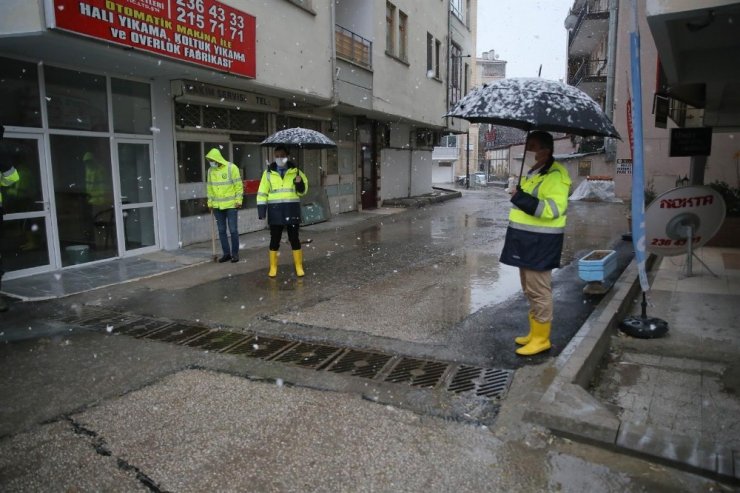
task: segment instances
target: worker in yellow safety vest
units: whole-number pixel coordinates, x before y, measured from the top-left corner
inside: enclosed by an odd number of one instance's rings
[[[522,356],[533,355],[547,350],[551,347],[550,336],[553,315],[552,282],[551,270],[559,267],[563,244],[568,198],[571,182],[567,169],[553,158],[554,143],[552,135],[546,132],[536,131],[529,134],[525,146],[525,153],[529,153],[530,160],[525,159],[525,164],[529,163],[530,170],[517,187],[510,191],[512,204],[504,247],[500,257],[501,263],[519,267],[521,285],[529,303],[529,334],[515,339],[516,343],[522,346],[515,351]]]
[[[278,254],[283,228],[287,229],[288,238],[291,245],[296,274],[299,278],[304,276],[303,259],[299,234],[299,227],[301,220],[301,209],[300,198],[308,192],[308,182],[306,177],[295,162],[289,160],[288,148],[279,146],[274,149],[274,160],[263,173],[257,195],[258,216],[261,221],[266,217],[270,228],[269,267],[268,277],[273,277],[277,276]]]
[[[243,204],[243,185],[238,167],[225,159],[217,148],[212,148],[205,157],[209,165],[207,176],[207,205],[209,209],[215,216],[223,255],[218,260],[219,264],[229,261],[233,263],[239,262],[238,210]],[[229,244],[227,233],[227,226],[232,239]]]
[[[2,187],[9,187],[17,183],[20,178],[18,171],[14,167],[10,160],[10,153],[6,151],[4,145],[0,143],[0,239],[3,239],[3,219],[4,215]],[[4,312],[8,310],[9,306],[3,297],[0,294],[0,312]],[[2,253],[0,250],[0,289],[4,272],[2,264]],[[0,141],[2,141],[4,133],[4,126],[0,125]]]

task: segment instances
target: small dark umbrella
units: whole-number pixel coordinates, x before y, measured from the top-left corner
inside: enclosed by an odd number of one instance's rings
[[[336,147],[336,143],[318,131],[299,127],[281,130],[267,137],[260,145],[268,147],[286,146],[287,147],[296,147],[304,149],[317,149],[332,148]]]
[[[586,94],[575,87],[557,81],[535,78],[512,78],[495,81],[471,92],[459,101],[445,116],[461,118],[473,123],[489,123],[517,128],[527,131],[538,130],[567,133],[583,136],[601,136],[621,138],[612,123],[597,103]],[[521,175],[525,158],[523,154]]]

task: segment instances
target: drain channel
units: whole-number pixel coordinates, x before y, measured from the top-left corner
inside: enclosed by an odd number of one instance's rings
[[[232,331],[144,317],[129,316],[86,307],[84,314],[62,317],[59,321],[108,331],[133,337],[177,344],[203,350],[243,356],[293,365],[316,370],[347,374],[357,377],[427,389],[437,389],[461,395],[471,395],[497,400],[504,398],[513,377],[513,370],[486,368],[409,357],[343,347],[310,343]]]

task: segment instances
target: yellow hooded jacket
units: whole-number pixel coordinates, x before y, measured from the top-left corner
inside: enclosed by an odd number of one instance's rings
[[[209,208],[218,209],[223,209],[240,208],[243,201],[243,184],[241,180],[239,169],[236,165],[227,161],[218,149],[212,148],[206,156],[206,160],[218,163],[216,167],[209,167],[207,173],[207,204]]]
[[[11,166],[7,171],[0,173],[0,187],[7,187],[12,185],[19,181],[20,177],[18,172],[15,168]],[[0,209],[3,204],[2,194],[0,190]]]

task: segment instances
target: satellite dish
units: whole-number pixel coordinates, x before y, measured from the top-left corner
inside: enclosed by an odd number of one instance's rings
[[[674,256],[684,254],[692,249],[700,247],[710,240],[717,232],[724,221],[726,208],[722,196],[709,186],[688,186],[673,189],[661,194],[650,204],[645,213],[646,251],[663,256]],[[689,246],[689,230],[694,238]]]

